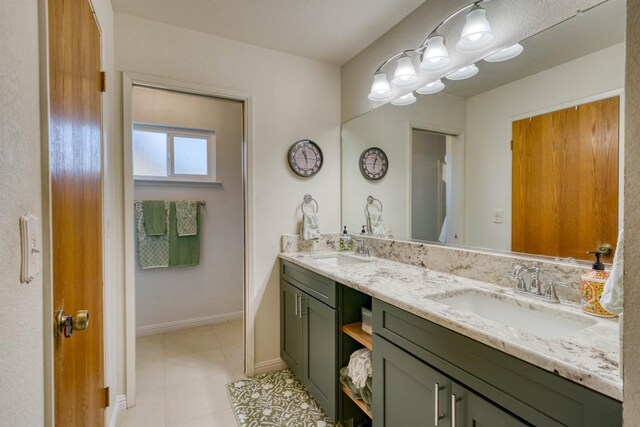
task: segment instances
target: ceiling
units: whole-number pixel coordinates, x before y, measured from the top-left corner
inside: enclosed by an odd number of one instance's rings
[[[425,0],[111,0],[114,10],[119,13],[127,14],[218,36],[297,55],[341,65],[354,56],[391,28],[421,4]]]

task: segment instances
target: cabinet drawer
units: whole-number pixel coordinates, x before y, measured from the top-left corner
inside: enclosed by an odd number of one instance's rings
[[[487,398],[534,425],[555,426],[622,426],[622,403],[615,400],[464,336],[381,301],[373,300],[373,330],[378,334]]]
[[[323,303],[335,308],[337,305],[337,286],[336,282],[287,261],[281,259],[281,277],[287,281]]]

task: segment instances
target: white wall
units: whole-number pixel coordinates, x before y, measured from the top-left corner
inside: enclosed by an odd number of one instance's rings
[[[410,219],[411,165],[411,128],[415,128],[453,134],[463,131],[466,119],[465,112],[466,100],[455,96],[440,93],[435,95],[419,96],[415,104],[402,107],[389,104],[359,117],[343,125],[342,134],[342,202],[343,222],[351,233],[359,233],[362,225],[366,223],[364,210],[367,196],[371,195],[381,201],[384,207],[383,216],[386,228],[397,238],[404,239],[409,238]],[[389,158],[389,167],[387,175],[379,181],[368,181],[362,175],[359,168],[359,158],[364,149],[376,146],[383,149]],[[465,136],[461,134],[454,142],[460,150],[456,153],[456,159],[461,159],[461,147]],[[461,207],[453,205],[452,211],[461,212]],[[460,224],[459,218],[453,218],[452,224]],[[453,194],[463,194],[458,191]]]
[[[5,0],[0,3],[0,92],[2,100],[0,104],[0,243],[0,311],[10,317],[23,319],[17,324],[6,323],[0,330],[0,423],[4,425],[37,426],[44,424],[43,297],[43,275],[28,284],[20,284],[20,250],[19,217],[29,211],[43,220],[40,152],[41,148],[39,121],[39,86],[38,3],[34,0]]]
[[[624,87],[625,45],[621,43],[542,72],[467,99],[465,190],[465,245],[500,250],[511,250],[511,156],[510,143],[512,131],[512,121],[532,115],[563,108],[563,104],[576,102],[582,99]],[[494,208],[504,209],[504,223],[494,225],[492,214]]]
[[[248,273],[255,292],[250,297],[256,314],[255,331],[255,363],[261,363],[279,358],[279,277],[277,257],[281,234],[298,233],[299,206],[305,193],[311,193],[320,205],[320,224],[323,232],[336,232],[340,224],[340,198],[337,190],[340,185],[340,72],[337,66],[126,15],[116,14],[115,22],[116,44],[116,67],[118,71],[128,71],[154,75],[231,90],[250,92],[253,96],[252,150],[249,154],[250,182],[254,217],[249,238],[253,241],[252,270]],[[304,138],[312,139],[320,145],[325,156],[325,163],[318,175],[309,179],[296,178],[287,168],[286,153],[291,143]],[[121,122],[121,98],[116,118]],[[122,143],[117,144],[122,159]],[[120,378],[124,385],[124,372]]]
[[[215,131],[216,180],[223,185],[172,185],[168,183],[136,183],[134,196],[136,200],[204,200],[208,204],[200,209],[200,263],[196,266],[150,269],[143,271],[136,262],[136,329],[151,332],[180,322],[199,320],[205,322],[238,317],[242,309],[244,242],[243,228],[242,117],[242,104],[238,102],[140,87],[134,87],[132,115],[134,122],[183,128]]]

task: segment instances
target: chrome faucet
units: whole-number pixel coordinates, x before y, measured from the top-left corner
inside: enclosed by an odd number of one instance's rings
[[[353,238],[353,240],[356,244],[355,254],[366,257],[370,256],[369,255],[369,250],[366,244],[366,241],[364,237],[363,238],[357,239],[358,238]]]
[[[515,264],[511,274],[506,278],[516,284],[515,292],[526,296],[535,298],[554,303],[560,302],[556,292],[556,286],[571,286],[562,282],[556,282],[548,280],[543,283],[539,275],[543,271],[541,266],[537,264],[531,266],[527,266],[523,264]],[[528,272],[531,278],[528,284],[523,274]]]

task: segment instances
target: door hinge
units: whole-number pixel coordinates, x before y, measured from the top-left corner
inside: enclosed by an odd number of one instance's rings
[[[110,387],[105,387],[103,390],[104,395],[103,396],[103,407],[106,408],[110,406]]]
[[[512,141],[511,139],[510,144],[511,151],[513,151],[513,139]]]
[[[100,91],[102,92],[106,92],[106,73],[103,71],[102,70],[99,74],[99,81]]]

